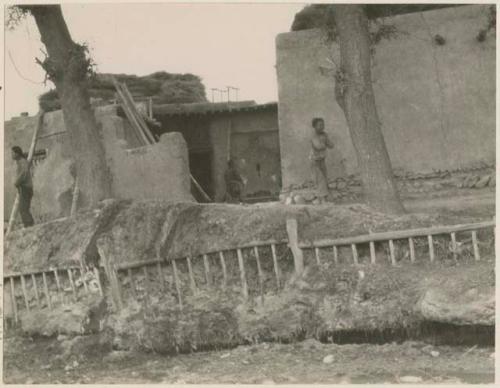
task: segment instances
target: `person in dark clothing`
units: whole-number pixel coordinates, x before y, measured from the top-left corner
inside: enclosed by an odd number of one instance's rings
[[[34,221],[30,210],[31,202],[33,195],[33,185],[29,162],[22,150],[19,146],[14,146],[12,149],[12,157],[16,164],[16,172],[14,184],[19,194],[19,211],[24,227],[29,227],[34,225]]]
[[[227,165],[227,169],[224,175],[226,186],[226,191],[225,202],[241,202],[241,197],[243,189],[244,182],[241,176],[237,170],[233,160],[229,159]]]

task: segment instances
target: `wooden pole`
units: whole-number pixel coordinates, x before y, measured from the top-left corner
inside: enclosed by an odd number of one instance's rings
[[[244,299],[248,299],[248,287],[247,283],[245,270],[242,252],[241,249],[237,249],[237,254],[240,273],[240,277],[242,286],[242,292]]]
[[[27,292],[26,287],[25,279],[23,275],[21,275],[21,284],[24,298],[25,304],[27,311],[30,311],[29,300]]]
[[[150,303],[150,284],[149,277],[147,269],[147,266],[143,266],[144,281],[145,299],[146,305],[147,307]]]
[[[474,229],[474,231],[472,231],[472,238],[474,257],[476,261],[478,261],[480,260],[480,256],[478,244],[477,237],[477,233]]]
[[[358,254],[356,246],[356,244],[351,244],[351,248],[353,257],[353,261],[355,265],[358,265],[359,261],[358,258]]]
[[[315,257],[317,265],[321,265],[320,254],[319,248],[317,247],[316,246],[314,250],[315,252]]]
[[[415,261],[415,253],[414,242],[412,237],[411,237],[407,240],[409,241],[410,257],[411,262],[414,263]]]
[[[370,252],[371,264],[375,264],[376,262],[376,256],[375,245],[373,241],[371,241],[369,242]]]
[[[135,103],[132,96],[125,83],[121,83],[120,86],[126,99],[127,99],[133,114],[135,115],[140,127],[146,136],[150,144],[156,143],[155,139],[141,115],[137,110]]]
[[[15,294],[14,280],[13,277],[10,277],[10,283],[11,297],[11,301],[14,314],[14,318],[16,323],[18,322],[18,317],[17,304]]]
[[[73,297],[75,301],[77,300],[77,296],[75,284],[74,285],[72,270],[70,269],[68,269],[67,272],[70,284],[72,291]]]
[[[191,260],[189,256],[186,257],[186,259],[188,268],[188,272],[190,281],[191,292],[192,290],[193,295],[195,295],[197,291],[196,288],[196,284],[192,267]]]
[[[47,281],[46,274],[45,272],[42,272],[43,283],[44,287],[44,291],[46,296],[47,304],[49,309],[52,309],[52,305]]]
[[[190,178],[193,183],[199,192],[201,193],[205,200],[209,201],[207,202],[212,202],[212,199],[208,195],[203,189],[201,186],[191,174],[190,173]]]
[[[57,290],[59,293],[61,290],[61,286],[59,278],[57,269],[55,269],[53,270],[56,282]]]
[[[223,286],[225,287],[227,284],[227,271],[225,261],[224,254],[221,250],[219,253],[219,254],[221,265],[223,273]]]
[[[88,293],[89,291],[85,277],[85,273],[83,268],[81,266],[79,270],[80,271],[80,275],[85,292]]]
[[[210,272],[210,268],[208,256],[209,255],[205,254],[203,256],[204,267],[205,273],[205,277],[207,286],[209,286],[211,285]]]
[[[127,97],[125,89],[122,84],[117,81],[115,77],[112,77],[112,81],[115,87],[117,94],[121,101],[123,109],[126,115],[133,127],[136,131],[143,143],[145,145],[154,143],[154,139],[152,140],[148,137],[146,133],[141,126],[141,124],[138,119],[139,115],[133,114],[136,109],[134,103],[130,101]]]
[[[174,281],[180,309],[184,308],[183,307],[181,292],[180,286],[180,282],[177,269],[176,263],[175,259],[171,261],[172,265],[174,278]]]
[[[434,254],[434,250],[433,239],[432,235],[428,235],[428,241],[429,251],[430,261],[433,262],[435,257]]]
[[[294,260],[295,274],[301,274],[304,269],[304,264],[303,253],[302,249],[298,245],[298,225],[296,219],[286,219],[286,226],[289,242],[289,246],[292,252]],[[320,258],[317,256],[318,262]]]
[[[59,278],[57,269],[55,269],[53,270],[54,274],[57,288],[57,295],[56,293],[57,299],[59,299],[64,305],[64,295],[61,295],[61,286]]]
[[[128,105],[125,97],[118,83],[116,82],[115,87],[117,91],[117,94],[122,102],[123,109],[135,132],[139,136],[139,140],[145,145],[150,144],[149,140],[141,129],[140,125],[135,116]]]
[[[37,302],[37,306],[40,307],[40,301],[37,284],[35,275],[33,274],[31,274],[32,281],[34,290],[35,296]]]
[[[137,300],[137,294],[135,280],[131,268],[130,268],[127,270],[130,284],[132,297],[136,300]]]
[[[162,264],[163,263],[159,262],[157,264],[157,270],[160,281],[160,288],[162,292],[164,292],[166,287],[165,286],[165,281],[163,273]]]
[[[453,258],[456,262],[457,258],[457,247],[456,238],[456,234],[457,233],[453,232],[449,235],[451,236],[451,240],[453,253]]]
[[[98,287],[99,293],[101,297],[104,295],[100,278],[100,273],[98,268],[96,267],[94,267],[93,271],[95,276]]]
[[[391,240],[393,239],[389,240],[389,244],[390,256],[391,264],[395,266],[396,265],[395,252],[393,240]]]
[[[31,171],[31,163],[34,153],[36,145],[38,134],[43,124],[44,111],[40,110],[38,114],[38,120],[33,134],[30,148],[28,154],[27,160]],[[17,193],[14,201],[9,220],[9,222],[5,237],[9,235],[12,230],[13,226],[19,207],[19,194]]]
[[[70,212],[70,216],[74,216],[76,214],[78,201],[79,197],[79,188],[78,177],[75,178],[75,183],[72,196],[72,203]]]
[[[231,145],[232,127],[232,118],[230,115],[228,118],[227,141],[227,160],[228,162],[231,158]]]
[[[259,281],[260,293],[263,302],[264,296],[264,287],[263,274],[261,266],[258,248],[256,245],[254,248],[254,252],[256,260]]]
[[[274,268],[276,279],[278,289],[280,289],[280,279],[279,268],[277,259],[276,250],[275,244],[272,244],[271,247]]]

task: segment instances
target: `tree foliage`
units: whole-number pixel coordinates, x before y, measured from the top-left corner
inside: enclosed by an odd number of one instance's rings
[[[46,71],[46,77],[55,85],[56,91],[51,96],[59,96],[64,121],[67,131],[76,174],[75,181],[75,187],[79,187],[79,198],[81,198],[83,207],[88,208],[93,207],[100,201],[111,196],[111,181],[109,171],[107,167],[105,152],[97,121],[91,108],[88,90],[89,80],[93,77],[95,67],[89,55],[86,45],[74,42],[65,21],[60,5],[18,5],[11,8],[10,15],[18,15],[12,19],[14,24],[27,14],[32,15],[40,33],[41,41],[45,47],[44,58],[35,60]]]
[[[305,7],[295,15],[291,28],[292,31],[297,31],[315,28],[334,27],[334,20],[335,4],[312,4]],[[456,6],[461,6],[450,4],[366,4],[364,8],[367,18],[370,20],[398,15]]]
[[[5,21],[5,25],[6,29],[11,30],[17,27],[26,17],[29,12],[26,8],[21,7],[17,6],[10,6],[6,8]]]
[[[482,29],[481,29],[476,37],[476,38],[478,42],[482,42],[486,40],[487,35],[490,31],[495,30],[496,32],[496,6],[492,4],[489,8],[489,11],[486,26]]]

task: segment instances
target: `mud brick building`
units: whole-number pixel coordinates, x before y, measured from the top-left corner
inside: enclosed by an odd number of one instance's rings
[[[159,142],[151,146],[136,148],[132,129],[128,121],[119,116],[116,105],[96,108],[95,113],[100,127],[106,154],[107,162],[112,178],[112,194],[114,198],[129,199],[158,199],[188,201],[194,201],[190,192],[189,169],[186,143],[180,134],[166,134],[161,137]],[[36,223],[69,215],[74,184],[71,149],[61,110],[45,113],[43,125],[39,133],[36,149],[39,157],[35,158],[33,171],[35,192],[32,204],[32,210]],[[14,145],[20,145],[26,153],[30,146],[37,118],[21,116],[5,122],[4,163],[5,182],[4,189],[4,218],[8,219],[15,196],[13,181],[15,165],[11,157],[10,148]]]
[[[251,100],[240,102],[218,103],[169,104],[153,106],[154,118],[161,123],[162,133],[177,131],[181,132],[187,143],[189,155],[189,163],[191,172],[208,194],[217,201],[223,200],[225,189],[224,175],[228,158],[233,158],[241,174],[247,181],[244,191],[244,197],[249,201],[278,196],[281,187],[279,139],[277,111],[277,103],[257,104]]]
[[[162,124],[157,133],[160,141],[154,145],[141,147],[136,135],[119,106],[113,105],[97,107],[95,111],[105,146],[106,155],[112,178],[113,197],[124,199],[151,199],[193,201],[197,191],[191,189],[189,177],[190,172],[209,195],[216,201],[223,200],[225,189],[224,174],[229,156],[235,160],[242,175],[247,181],[244,194],[249,200],[260,200],[278,196],[280,189],[280,165],[279,142],[276,103],[260,105],[250,101],[235,103],[172,104],[153,106],[154,118]],[[45,113],[44,122],[38,137],[34,167],[35,195],[33,199],[32,210],[37,222],[68,215],[71,207],[74,178],[71,172],[71,151],[61,111]],[[5,190],[4,213],[7,220],[16,194],[13,185],[14,163],[11,159],[10,147],[20,145],[26,152],[29,148],[36,123],[36,117],[20,116],[6,122],[4,150],[5,164]]]

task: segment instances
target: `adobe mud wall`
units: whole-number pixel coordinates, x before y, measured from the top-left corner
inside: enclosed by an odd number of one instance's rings
[[[353,265],[350,246],[339,247],[337,263],[333,260],[331,247],[322,249],[320,266],[315,259],[313,250],[304,250],[305,269],[301,276],[295,275],[292,255],[285,244],[276,244],[276,260],[272,256],[270,246],[259,248],[263,283],[259,285],[259,268],[251,249],[241,249],[241,266],[234,248],[271,237],[286,242],[286,219],[293,217],[298,220],[300,241],[361,235],[374,231],[399,230],[464,221],[462,216],[419,215],[389,216],[373,212],[361,205],[328,208],[278,205],[266,205],[253,208],[222,204],[172,203],[157,201],[111,201],[103,201],[98,209],[72,217],[13,231],[5,241],[4,283],[10,285],[13,273],[47,271],[47,281],[34,283],[31,277],[25,277],[26,286],[16,275],[13,295],[9,286],[5,290],[5,318],[11,318],[16,305],[23,334],[35,336],[79,335],[88,333],[82,325],[89,317],[97,321],[93,308],[97,304],[110,307],[102,312],[104,326],[97,324],[94,331],[103,330],[103,341],[111,341],[120,350],[146,349],[166,353],[199,350],[204,346],[236,345],[253,340],[293,340],[322,336],[347,330],[409,329],[424,321],[444,322],[459,325],[494,325],[494,235],[492,229],[478,234],[481,245],[481,260],[477,261],[464,250],[458,256],[459,266],[448,253],[448,242],[435,240],[436,262],[429,263],[427,243],[415,239],[416,263],[411,264],[407,254],[407,245],[395,242],[398,266],[389,265],[386,250],[377,244],[377,264],[369,264],[368,247],[359,248],[359,265]],[[87,292],[82,284],[64,307],[53,269],[58,268],[63,289],[71,285],[64,269],[82,264],[95,264],[109,263],[117,269],[124,309],[117,311],[114,298],[110,292],[109,270],[101,283],[104,289],[103,299],[96,290]],[[151,259],[161,259],[161,272],[157,265],[135,267],[133,280],[124,266],[151,263]],[[241,298],[243,264],[248,285],[248,298]],[[224,250],[227,284],[224,280],[218,250]],[[176,260],[176,273],[169,259],[191,257],[190,265],[183,259]],[[53,309],[46,308],[47,295],[52,295]],[[40,305],[33,291],[34,286],[39,287]],[[179,308],[177,293],[182,294],[183,310]],[[97,246],[98,256],[92,255]]]
[[[96,110],[96,117],[101,128],[108,165],[111,171],[112,181],[112,194],[115,199],[156,199],[193,201],[190,191],[189,170],[186,143],[180,134],[174,133],[162,136],[160,142],[151,146],[134,149],[129,149],[135,145],[130,127],[126,121],[118,116],[114,107],[104,107]],[[36,223],[69,215],[71,205],[74,180],[71,171],[71,148],[66,135],[62,112],[57,111],[45,114],[43,126],[40,133],[36,149],[47,149],[47,157],[35,165],[33,170],[35,191],[32,204],[32,210]],[[37,118],[30,117],[14,119],[5,123],[5,134],[4,153],[5,161],[4,216],[7,220],[16,194],[13,185],[14,163],[11,159],[10,149],[14,144],[19,145],[27,152],[30,146],[33,133]]]
[[[398,32],[395,38],[382,40],[377,44],[372,67],[375,96],[384,136],[394,169],[418,172],[437,170],[453,170],[481,162],[495,164],[495,33],[489,33],[485,41],[479,43],[476,38],[479,31],[487,25],[489,5],[473,5],[398,16],[385,19],[385,24],[394,24]],[[330,180],[357,172],[357,161],[343,113],[335,101],[334,88],[335,62],[339,63],[338,45],[326,42],[319,29],[280,34],[277,38],[277,72],[279,91],[279,118],[282,174],[284,191],[292,185],[301,185],[312,179],[308,160],[312,118],[318,116],[325,117],[327,131],[336,146],[327,159]],[[445,45],[437,45],[433,39],[437,33],[445,39]]]
[[[103,136],[109,168],[111,169],[113,179],[112,186],[113,197],[119,199],[149,199],[173,201],[191,201],[188,157],[186,142],[180,133],[174,132],[161,135],[159,142],[153,145],[129,149],[125,140],[117,140],[116,134],[122,129],[124,120],[117,116],[103,115],[101,118],[102,126],[108,130],[103,131]]]

